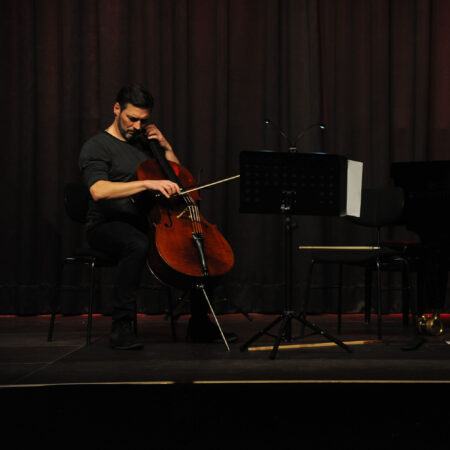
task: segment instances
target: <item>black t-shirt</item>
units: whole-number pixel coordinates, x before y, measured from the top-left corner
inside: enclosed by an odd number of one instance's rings
[[[88,140],[82,147],[79,159],[79,167],[82,173],[83,179],[88,188],[98,181],[103,180],[115,182],[126,182],[136,180],[136,174],[139,164],[143,161],[153,157],[149,148],[139,143],[133,144],[120,140],[106,132],[101,132]],[[107,221],[118,220],[134,223],[141,221],[141,214],[137,206],[129,196],[124,198],[103,200],[96,202],[90,199],[87,217],[87,229],[91,228],[96,225]]]

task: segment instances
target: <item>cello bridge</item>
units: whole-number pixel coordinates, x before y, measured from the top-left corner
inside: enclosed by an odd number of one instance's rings
[[[189,214],[189,219],[193,220],[192,219],[192,217],[188,207],[186,207],[181,213],[176,216],[177,218],[178,219],[179,219],[184,215],[187,213]]]

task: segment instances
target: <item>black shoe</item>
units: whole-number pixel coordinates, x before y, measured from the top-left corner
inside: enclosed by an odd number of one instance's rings
[[[134,332],[132,320],[119,320],[113,322],[112,330],[110,336],[110,347],[115,349],[126,350],[141,350],[144,346],[143,344],[137,341],[137,338]]]
[[[187,342],[204,343],[224,343],[218,327],[214,324],[207,318],[206,319],[196,320],[191,318],[189,321],[187,331]],[[225,338],[229,344],[230,343],[237,341],[238,337],[235,333],[224,333]]]

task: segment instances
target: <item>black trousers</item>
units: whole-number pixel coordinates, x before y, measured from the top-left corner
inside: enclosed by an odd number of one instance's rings
[[[137,292],[141,281],[150,243],[145,225],[133,225],[129,223],[120,221],[113,221],[100,224],[87,231],[87,237],[89,244],[94,248],[104,252],[118,261],[115,282],[112,317],[113,321],[125,319],[135,320]],[[201,320],[207,316],[208,306],[201,293],[193,289],[189,297],[192,317],[195,320]]]

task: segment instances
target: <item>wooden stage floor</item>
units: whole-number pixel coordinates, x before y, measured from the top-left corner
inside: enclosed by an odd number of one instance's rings
[[[328,343],[327,339],[317,335],[282,344],[275,360],[268,359],[275,338],[266,335],[254,343],[255,350],[242,352],[240,346],[274,319],[274,315],[251,314],[251,321],[239,314],[218,316],[224,330],[238,333],[239,341],[230,345],[230,353],[223,344],[192,344],[184,340],[188,316],[182,316],[177,323],[178,342],[172,342],[169,322],[162,316],[139,316],[139,334],[146,347],[140,351],[117,351],[107,347],[111,318],[107,316],[94,316],[92,345],[85,346],[86,316],[57,316],[53,342],[47,342],[48,316],[0,316],[0,400],[15,419],[8,426],[19,425],[22,418],[36,430],[52,425],[57,432],[66,422],[79,425],[92,422],[108,431],[109,440],[117,444],[114,432],[119,427],[137,429],[133,436],[141,436],[149,427],[165,433],[167,443],[175,440],[179,448],[198,448],[197,444],[216,439],[211,448],[225,448],[226,444],[241,442],[252,444],[313,442],[335,436],[333,442],[364,443],[365,448],[372,448],[370,442],[428,441],[427,432],[446,439],[447,410],[450,399],[450,315],[443,315],[444,335],[426,338],[426,342],[416,351],[405,351],[401,348],[412,338],[412,329],[402,326],[400,314],[383,316],[383,342],[377,342],[375,317],[370,325],[364,324],[362,315],[344,315],[342,335],[336,335],[336,315],[308,316],[309,320],[350,345],[351,354],[336,346],[309,346],[303,344]],[[299,324],[294,322],[293,337],[299,335]]]

